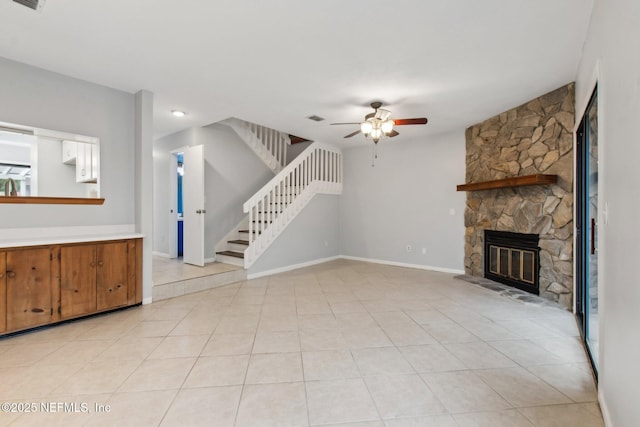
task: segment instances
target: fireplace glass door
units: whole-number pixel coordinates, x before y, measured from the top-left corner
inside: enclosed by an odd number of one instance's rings
[[[599,337],[598,316],[599,312],[598,301],[598,122],[597,91],[596,87],[579,126],[577,136],[576,213],[577,248],[576,259],[576,310],[581,322],[581,326],[583,337],[596,373],[598,366],[598,347]]]

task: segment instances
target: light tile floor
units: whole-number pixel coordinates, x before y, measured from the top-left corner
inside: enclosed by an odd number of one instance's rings
[[[220,273],[241,269],[240,267],[233,265],[217,262],[208,263],[203,267],[188,264],[183,262],[181,258],[171,259],[158,256],[153,256],[153,270],[152,275],[154,285],[166,284],[177,281],[213,275]]]
[[[244,282],[0,340],[0,401],[29,405],[36,413],[0,412],[0,425],[95,426],[343,426],[500,427],[603,426],[590,369],[572,315],[556,308],[527,305],[442,273],[341,260],[273,276]],[[74,406],[54,406],[56,413],[45,413],[40,404],[54,402]]]

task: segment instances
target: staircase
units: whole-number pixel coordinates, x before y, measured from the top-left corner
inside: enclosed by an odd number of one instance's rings
[[[239,136],[275,174],[279,173],[286,164],[287,154],[287,146],[291,144],[290,136],[276,130],[235,118],[229,118],[218,123],[232,128]]]
[[[342,159],[340,150],[317,142],[312,144],[245,203],[243,207],[248,216],[216,246],[216,261],[238,265],[248,268],[258,259],[316,194],[342,194]]]

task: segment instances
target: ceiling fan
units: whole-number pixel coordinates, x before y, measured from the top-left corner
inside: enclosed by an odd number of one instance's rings
[[[341,123],[331,123],[331,125],[359,125],[360,129],[345,136],[344,138],[349,138],[361,133],[366,137],[371,137],[375,144],[384,136],[389,137],[394,137],[399,134],[394,128],[394,126],[409,125],[423,125],[427,123],[427,118],[394,119],[390,119],[391,111],[382,108],[382,102],[377,101],[370,104],[375,111],[366,115],[363,122]]]

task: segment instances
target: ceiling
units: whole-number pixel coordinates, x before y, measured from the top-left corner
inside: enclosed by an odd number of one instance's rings
[[[398,139],[425,136],[464,128],[574,80],[594,0],[393,0],[325,0],[312,2],[297,0],[48,0],[40,11],[35,12],[10,0],[0,0],[0,56],[132,93],[144,88],[154,93],[154,125],[156,138],[193,126],[202,126],[233,116],[310,139],[335,144],[346,144],[341,137],[358,127],[330,126],[329,122],[360,121],[369,110],[368,103],[380,99],[396,118],[428,116],[428,126],[404,126]],[[169,113],[174,109],[187,111],[187,117],[177,119]],[[305,118],[313,114],[326,118],[317,123]],[[362,135],[349,140],[352,144],[362,142]]]

